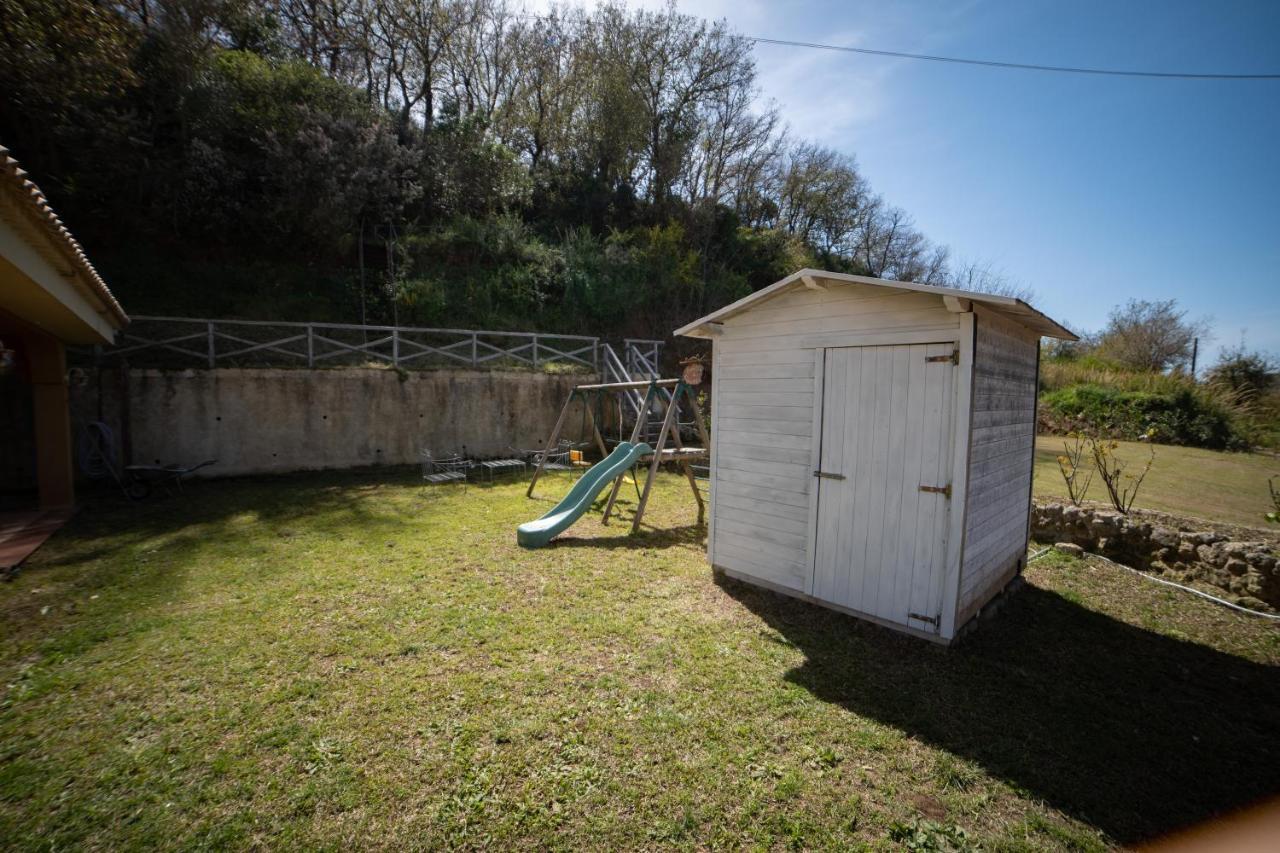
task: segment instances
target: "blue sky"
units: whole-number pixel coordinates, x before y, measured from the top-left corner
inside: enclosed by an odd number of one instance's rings
[[[759,45],[755,49],[764,98],[775,101],[795,132],[854,155],[874,189],[912,214],[921,230],[959,257],[986,262],[1035,290],[1037,307],[1077,328],[1098,329],[1113,306],[1129,298],[1176,298],[1192,315],[1213,317],[1211,360],[1221,346],[1240,343],[1280,354],[1280,81],[1231,82],[1133,79],[990,69]],[[1133,69],[1255,73],[1280,71],[1280,2],[1032,0],[795,2],[756,0],[680,0],[681,12],[726,20],[742,34],[1017,62]]]

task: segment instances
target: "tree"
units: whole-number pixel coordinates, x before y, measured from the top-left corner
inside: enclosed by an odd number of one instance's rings
[[[1259,351],[1249,351],[1242,345],[1236,348],[1223,351],[1218,362],[1209,370],[1206,377],[1209,382],[1219,384],[1251,398],[1264,394],[1276,387],[1280,379],[1280,366],[1274,357]]]
[[[1036,294],[1031,288],[1019,282],[1012,280],[1003,272],[996,269],[987,261],[966,260],[956,265],[947,275],[947,286],[979,293],[985,293],[1017,299],[1026,302],[1031,302]]]
[[[1113,310],[1099,340],[1099,354],[1134,370],[1160,372],[1188,368],[1196,339],[1208,340],[1208,319],[1188,320],[1186,311],[1179,308],[1175,299],[1161,301],[1131,300]]]
[[[279,306],[305,305],[310,317],[349,318],[357,294],[372,294],[369,319],[393,319],[395,309],[420,318],[460,318],[495,329],[507,322],[578,332],[656,335],[805,266],[1005,292],[1009,285],[987,267],[951,264],[947,249],[928,240],[905,213],[874,194],[852,157],[789,133],[775,107],[760,104],[751,43],[726,25],[679,13],[673,3],[655,11],[635,10],[612,0],[533,15],[511,0],[0,0],[0,140],[13,147],[124,296],[157,295],[148,308],[203,314],[213,304],[197,280],[227,281],[215,310],[279,319]],[[363,287],[370,274],[396,285],[375,293]],[[560,307],[560,300],[578,300],[585,311]],[[271,284],[281,299],[262,301]],[[492,240],[508,248],[481,251]]]

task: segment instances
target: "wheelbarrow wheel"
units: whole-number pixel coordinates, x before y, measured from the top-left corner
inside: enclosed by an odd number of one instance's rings
[[[133,500],[141,500],[150,496],[152,489],[150,483],[140,479],[134,479],[128,484],[127,493],[128,497]]]

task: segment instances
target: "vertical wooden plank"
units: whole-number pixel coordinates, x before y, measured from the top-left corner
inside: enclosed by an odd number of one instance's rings
[[[712,383],[711,406],[711,426],[709,454],[710,509],[708,523],[708,556],[711,564],[716,565],[715,543],[716,539],[717,499],[718,487],[717,483],[719,432],[720,388],[718,356],[721,349],[713,339],[711,373]]]
[[[937,541],[938,531],[938,519],[944,498],[939,495],[919,492],[919,485],[942,485],[936,480],[940,469],[941,435],[948,431],[941,427],[944,401],[943,389],[953,369],[949,365],[925,362],[923,373],[924,397],[920,430],[922,446],[918,495],[918,523],[915,547],[917,559],[909,602],[909,612],[931,616],[932,587],[936,584],[935,574],[941,543]],[[937,353],[941,348],[924,344],[921,360]],[[919,629],[928,629],[929,625],[912,620],[908,624]]]
[[[910,426],[906,418],[906,407],[908,392],[910,346],[894,346],[891,350],[891,370],[886,487],[884,505],[884,520],[880,535],[880,553],[875,616],[900,622],[904,616],[902,610],[894,606],[898,575],[906,569],[899,561],[899,531],[904,522],[900,513],[906,468],[905,439]]]
[[[868,521],[866,545],[864,552],[860,609],[872,613],[878,599],[878,588],[881,571],[881,549],[888,475],[889,418],[892,401],[892,347],[876,347],[875,370],[875,417],[873,429],[872,463],[868,506],[865,511]]]
[[[907,623],[911,605],[912,591],[921,573],[916,546],[920,528],[920,476],[925,437],[930,427],[925,421],[925,387],[926,347],[922,345],[909,346],[907,387],[908,391],[904,409],[905,429],[903,488],[898,510],[901,519],[898,540],[898,572],[895,578],[894,604],[896,621]]]
[[[947,552],[941,601],[941,617],[940,634],[945,640],[954,637],[959,596],[960,570],[963,556],[968,499],[968,472],[971,448],[972,406],[976,333],[974,313],[960,314],[960,364],[955,373],[953,430],[950,445],[954,450],[951,461],[952,475],[951,481],[953,497],[948,518]]]
[[[928,612],[939,616],[944,596],[943,589],[947,581],[951,520],[955,517],[956,491],[953,481],[953,460],[958,454],[955,445],[955,402],[958,368],[951,367],[941,386],[943,398],[942,414],[939,425],[938,434],[939,445],[937,482],[952,485],[952,495],[950,499],[945,498],[937,502],[938,508],[934,540],[936,544],[934,575],[930,588],[930,599]],[[940,630],[941,622],[934,629]]]
[[[850,592],[860,568],[855,559],[858,550],[857,531],[854,522],[857,511],[856,507],[864,463],[859,443],[861,427],[859,413],[868,392],[868,368],[873,366],[873,351],[866,348],[844,349],[849,359],[849,390],[843,402],[842,415],[842,442],[844,449],[843,469],[847,479],[843,484],[836,525],[838,533],[836,541],[838,573],[833,588],[833,599],[849,607]]]
[[[814,353],[813,406],[811,441],[811,468],[813,472],[821,471],[825,408],[824,393],[825,369],[828,350],[818,347]],[[818,563],[818,528],[821,481],[814,476],[809,492],[806,561],[809,571],[808,581],[805,592],[810,595],[816,595]],[[713,371],[713,384],[716,377]]]
[[[825,349],[823,420],[817,470],[829,473],[847,473],[842,470],[844,452],[843,431],[844,402],[848,389],[848,354],[847,350]],[[838,562],[839,518],[842,481],[814,478],[810,493],[816,497],[818,509],[817,565],[814,584],[817,596],[829,600],[834,579],[840,570]]]
[[[856,609],[862,609],[861,591],[864,573],[874,467],[873,459],[876,381],[876,347],[864,347],[853,351],[859,353],[858,386],[846,412],[850,429],[846,431],[846,442],[854,457],[848,465],[853,481],[848,491],[848,500],[842,510],[842,531],[844,535],[840,554],[841,565],[849,567],[842,577],[837,603]]]

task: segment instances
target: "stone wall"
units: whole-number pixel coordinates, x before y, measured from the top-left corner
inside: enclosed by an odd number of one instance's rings
[[[202,472],[213,476],[417,463],[422,447],[439,454],[458,451],[480,458],[510,455],[509,447],[538,448],[545,442],[572,387],[593,377],[508,371],[449,370],[406,372],[374,368],[341,368],[324,370],[278,369],[152,370],[90,372],[82,382],[72,384],[73,421],[77,428],[89,420],[102,420],[112,427],[133,462],[144,464],[191,463],[217,458],[219,464]],[[578,440],[583,411],[576,404],[567,421],[568,437]]]
[[[1263,541],[1235,541],[1220,532],[1177,529],[1107,510],[1054,503],[1037,503],[1032,510],[1032,536],[1042,542],[1067,542],[1133,567],[1168,575],[1175,579],[1207,582],[1227,592],[1226,598],[1244,606],[1280,609],[1280,572],[1271,543]]]

